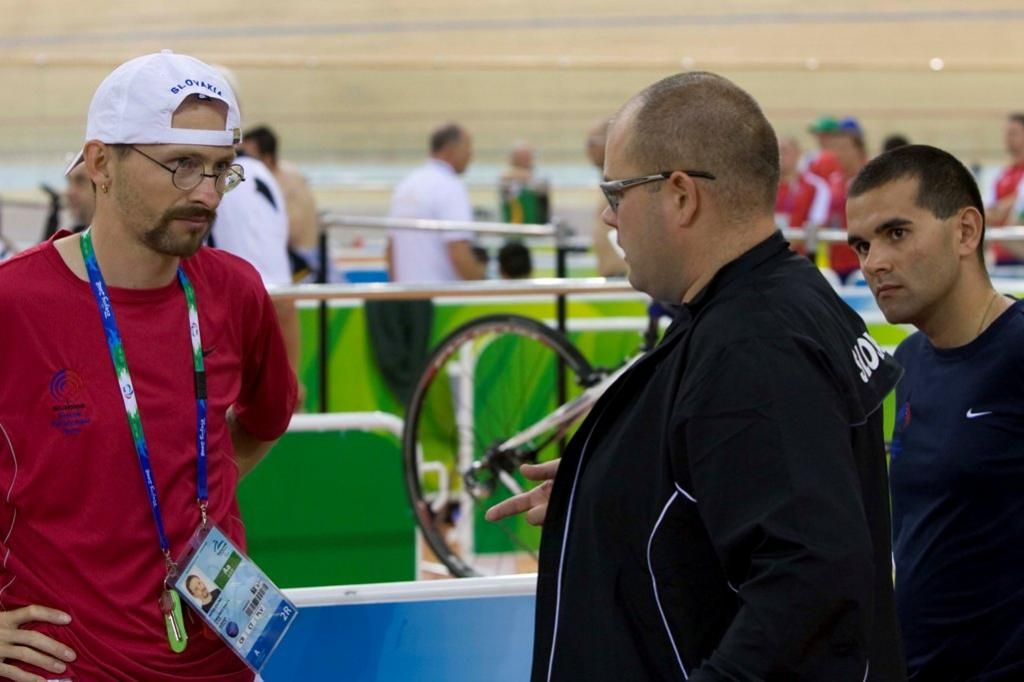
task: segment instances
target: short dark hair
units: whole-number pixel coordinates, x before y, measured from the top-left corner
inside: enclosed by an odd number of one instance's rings
[[[896,133],[897,134],[892,134],[886,137],[883,142],[883,153],[900,147],[909,145],[910,143],[909,139],[902,134]]]
[[[532,261],[530,251],[521,241],[510,241],[503,245],[499,251],[498,256],[499,268],[501,275],[509,279],[527,278],[533,273]]]
[[[1008,115],[1008,120],[1019,124],[1024,126],[1024,112],[1013,112]]]
[[[462,127],[454,123],[448,123],[434,130],[430,137],[430,154],[436,154],[445,148],[460,141],[464,134]]]
[[[668,77],[650,86],[631,100],[626,109],[636,106],[626,153],[645,173],[684,169],[702,170],[716,175],[712,191],[722,198],[722,205],[735,207],[741,214],[773,211],[780,172],[778,142],[773,128],[752,96],[727,79],[708,72],[689,72]]]
[[[244,132],[243,139],[254,142],[261,155],[266,155],[275,160],[277,159],[278,149],[278,140],[277,136],[271,128],[265,125],[261,125],[251,128]]]
[[[122,159],[126,157],[131,150],[131,144],[125,143],[111,143],[106,146],[113,150],[118,159]]]
[[[884,153],[869,162],[854,179],[848,191],[848,198],[852,199],[895,181],[906,179],[918,180],[917,206],[927,210],[940,219],[950,218],[965,207],[974,207],[982,216],[982,233],[978,248],[979,259],[984,260],[985,212],[979,189],[973,175],[957,158],[945,151],[932,146],[916,144],[899,147]]]
[[[473,243],[470,247],[473,257],[481,264],[486,265],[490,260],[490,256],[487,250],[483,247]]]

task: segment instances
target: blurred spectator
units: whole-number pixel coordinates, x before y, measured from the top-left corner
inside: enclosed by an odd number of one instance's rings
[[[532,146],[523,140],[515,145],[509,156],[509,165],[503,172],[500,179],[502,183],[510,183],[515,182],[525,184],[533,179],[534,163],[534,152]]]
[[[997,178],[992,191],[986,198],[986,218],[989,226],[1001,226],[1011,223],[1012,208],[1016,200],[1017,190],[1024,175],[1024,113],[1013,113],[1007,119],[1005,131],[1005,148],[1010,158],[1011,163],[1003,169]]]
[[[229,252],[247,261],[255,268],[268,289],[291,284],[292,280],[288,254],[288,223],[286,201],[281,187],[268,166],[251,154],[240,144],[236,149],[237,157],[236,162],[243,167],[245,179],[235,190],[225,195],[220,204],[208,239],[209,245]],[[297,382],[296,411],[302,411],[307,390],[300,378],[301,336],[297,307],[294,301],[274,299],[273,303],[282,333],[286,352]],[[234,72],[226,66],[215,64],[213,66],[228,82],[241,104],[241,86]]]
[[[776,222],[780,227],[801,228],[807,225],[821,226],[826,224],[829,214],[831,195],[827,182],[821,177],[809,172],[799,170],[800,150],[799,143],[793,136],[779,138],[780,166],[780,179],[775,208]]]
[[[882,147],[882,153],[884,153],[900,147],[906,146],[910,144],[910,142],[908,138],[902,134],[897,133],[895,134],[891,134],[885,138]]]
[[[809,131],[815,138],[818,144],[818,149],[811,152],[802,160],[803,169],[826,179],[831,174],[839,170],[838,162],[831,150],[832,144],[840,129],[840,120],[830,115],[823,115],[809,127]]]
[[[76,233],[81,232],[91,224],[95,207],[95,189],[86,171],[85,164],[78,164],[66,177],[67,184],[65,192],[65,202],[71,217],[72,223],[71,232]]]
[[[211,246],[227,251],[249,262],[257,271],[267,289],[292,284],[292,279],[287,252],[288,220],[285,197],[270,169],[257,159],[240,152],[235,162],[243,167],[245,179],[236,189],[224,195],[220,203],[209,240]],[[298,378],[300,367],[301,339],[296,305],[293,301],[274,299],[274,307],[279,320],[289,362]],[[304,382],[298,381],[297,409],[302,409],[305,397]]]
[[[533,148],[526,142],[518,142],[510,154],[508,167],[502,173],[499,183],[499,194],[503,221],[520,224],[534,224],[547,223],[549,219],[549,189],[547,180],[535,177],[534,172],[535,164]]]
[[[401,181],[392,195],[389,217],[457,221],[472,221],[473,214],[466,186],[459,176],[466,170],[472,157],[472,139],[470,134],[458,124],[448,124],[434,131],[430,139],[430,157],[427,162]],[[401,230],[391,229],[388,233],[387,261],[391,280],[397,282],[443,282],[483,278],[485,271],[473,254],[471,247],[473,236],[471,232],[453,231]]]
[[[621,253],[612,241],[616,237],[613,230],[604,222],[601,216],[607,204],[606,200],[602,197],[596,209],[592,227],[592,241],[599,275],[606,277],[624,277],[627,272],[627,267]],[[599,174],[603,175],[606,135],[610,119],[603,119],[593,126],[588,133],[586,144],[586,153],[589,160],[598,170]]]
[[[997,227],[1011,225],[1020,221],[1021,217],[1019,209],[1015,209],[1021,190],[1024,185],[1024,112],[1010,114],[1007,118],[1004,141],[1011,163],[1001,171],[989,193],[985,198],[986,219],[988,227]],[[1014,255],[1022,247],[990,242],[990,248],[996,264],[1014,264],[1019,262],[1019,255]]]
[[[459,176],[466,170],[472,157],[472,137],[461,125],[452,123],[440,127],[431,134],[429,143],[430,159],[399,183],[392,196],[389,218],[426,219],[449,221],[471,221],[474,215],[466,186]],[[370,344],[377,365],[386,384],[402,406],[407,405],[426,358],[433,320],[433,306],[430,300],[368,301],[365,308]],[[451,282],[484,278],[488,261],[481,261],[472,244],[473,233],[466,231],[446,231],[389,229],[386,255],[390,280],[401,283]]]
[[[307,180],[295,165],[278,157],[278,137],[270,127],[262,125],[249,130],[244,134],[241,148],[246,154],[259,160],[271,170],[283,193],[288,219],[288,243],[290,267],[295,281],[316,278],[320,262],[319,245],[319,229],[315,199]],[[324,281],[330,279],[325,276]]]
[[[847,190],[853,179],[868,161],[864,131],[855,117],[844,117],[838,121],[835,129],[829,136],[828,145],[836,163],[836,169],[824,177],[829,186],[831,197],[828,225],[835,228],[846,229],[846,213],[845,209]],[[854,251],[844,243],[834,243],[829,246],[827,263],[819,261],[819,264],[828,266],[842,279],[859,269],[859,261]]]
[[[509,241],[503,245],[498,254],[499,272],[502,279],[526,279],[532,277],[532,261],[530,251],[521,241]]]
[[[482,246],[474,244],[471,248],[473,255],[482,266],[484,267],[485,271],[490,261],[490,256],[487,250]]]
[[[210,237],[211,245],[232,253],[246,260],[255,267],[267,287],[282,286],[292,283],[287,255],[288,221],[285,197],[271,170],[257,159],[240,152],[235,161],[244,169],[245,181],[222,199]]]
[[[91,224],[95,207],[95,187],[86,173],[84,165],[77,163],[77,155],[69,155],[68,161],[75,160],[76,164],[70,171],[66,171],[66,188],[62,194],[45,183],[40,188],[48,195],[50,204],[43,232],[43,241],[50,239],[61,227],[61,208],[67,208],[70,215],[71,225],[67,228],[73,233],[80,233]]]

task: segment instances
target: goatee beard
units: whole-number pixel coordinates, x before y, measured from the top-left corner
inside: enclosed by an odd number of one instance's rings
[[[163,214],[154,226],[143,234],[143,241],[157,252],[176,257],[187,257],[192,255],[202,246],[210,232],[216,216],[216,212],[207,208],[197,207],[180,208],[172,209]],[[175,220],[192,220],[200,217],[207,221],[207,228],[200,234],[191,234],[177,238],[170,230],[170,224]]]

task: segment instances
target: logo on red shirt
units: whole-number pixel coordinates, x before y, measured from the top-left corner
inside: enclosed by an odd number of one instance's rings
[[[91,421],[86,401],[88,396],[83,379],[74,370],[60,369],[52,377],[49,384],[49,391],[54,403],[50,406],[54,415],[51,425],[60,430],[66,435],[75,435],[81,432]]]

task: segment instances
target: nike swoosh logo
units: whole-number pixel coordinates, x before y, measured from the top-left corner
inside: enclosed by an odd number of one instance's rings
[[[972,419],[992,414],[991,411],[978,412],[974,412],[972,408],[967,410],[966,416],[968,419]]]
[[[217,348],[216,344],[207,349],[201,349],[201,353],[204,358],[207,357],[217,349]]]

